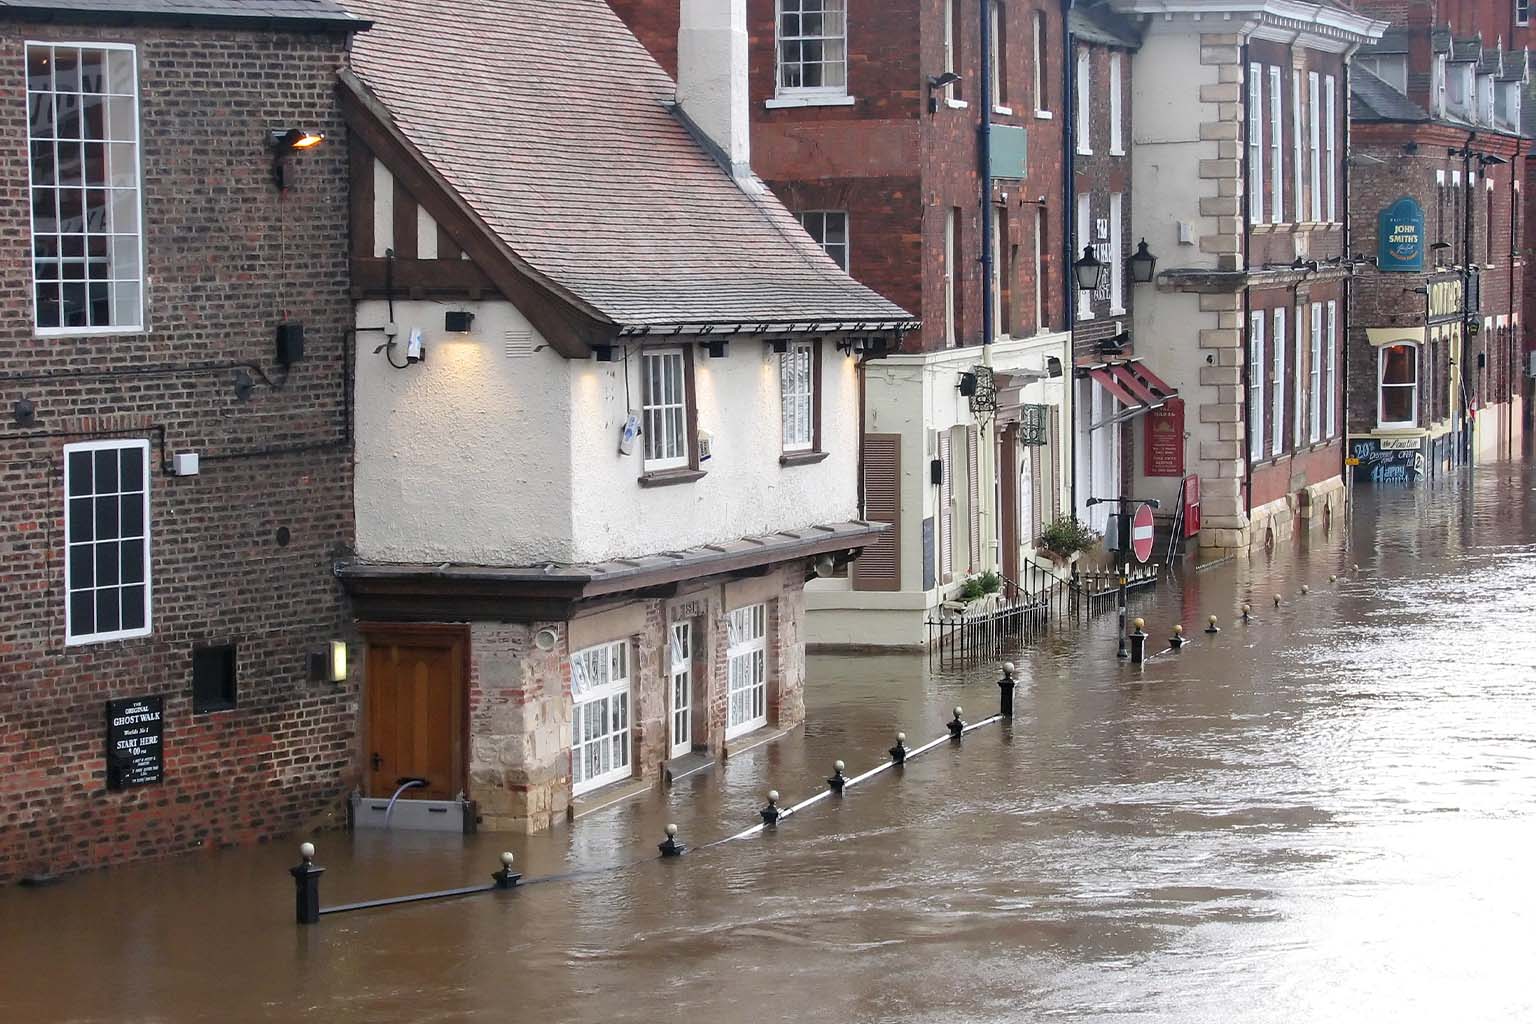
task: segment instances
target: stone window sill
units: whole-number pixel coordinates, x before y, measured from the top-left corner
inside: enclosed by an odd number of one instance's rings
[[[678,468],[642,474],[638,479],[640,486],[648,488],[669,486],[679,484],[692,483],[702,478],[707,474],[704,470],[689,468]]]
[[[1012,116],[1014,112],[1011,107],[1004,105],[994,105],[992,109],[994,114],[1008,116]]]
[[[1053,119],[1053,113],[1050,111],[1038,109],[1034,111],[1034,118],[1041,120],[1049,120]]]
[[[960,99],[956,99],[952,97],[946,97],[944,101],[945,106],[950,109],[968,109],[969,105],[967,101]]]
[[[825,106],[850,106],[855,104],[857,98],[844,94],[786,94],[769,98],[764,101],[765,108],[770,109]]]
[[[793,451],[781,454],[779,461],[781,465],[786,467],[816,464],[826,459],[829,453],[825,451],[813,450]]]

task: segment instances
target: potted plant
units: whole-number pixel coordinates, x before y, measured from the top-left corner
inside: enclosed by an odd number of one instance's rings
[[[1101,537],[1073,515],[1066,515],[1059,518],[1044,528],[1037,542],[1037,551],[1059,566],[1067,565],[1078,553],[1091,549],[1099,543]]]

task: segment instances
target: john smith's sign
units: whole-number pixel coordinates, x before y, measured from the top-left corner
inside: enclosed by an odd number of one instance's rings
[[[1382,271],[1407,272],[1422,272],[1424,260],[1424,217],[1421,205],[1410,196],[1403,196],[1381,211],[1378,218],[1378,269]]]

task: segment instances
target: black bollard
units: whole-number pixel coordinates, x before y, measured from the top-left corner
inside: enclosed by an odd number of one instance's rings
[[[1140,664],[1144,663],[1146,642],[1148,635],[1143,628],[1145,624],[1143,618],[1136,618],[1134,622],[1134,629],[1130,635],[1131,647],[1131,663]]]
[[[963,708],[957,705],[953,710],[954,718],[947,725],[951,738],[955,742],[960,742],[962,737],[965,726],[962,716]]]
[[[1214,635],[1220,633],[1220,628],[1218,625],[1218,617],[1214,614],[1209,616],[1208,625],[1205,630],[1206,634]]]
[[[777,790],[770,790],[767,795],[768,804],[759,812],[764,826],[770,828],[776,827],[776,823],[781,816],[781,810],[776,806],[780,795]]]
[[[677,824],[668,824],[665,828],[666,839],[657,846],[663,858],[678,857],[684,854],[687,849],[684,844],[677,842],[676,837],[678,830]]]
[[[1179,649],[1184,645],[1185,641],[1183,634],[1183,626],[1180,624],[1176,624],[1169,639],[1170,647],[1175,650]]]
[[[907,752],[904,742],[906,737],[904,732],[898,732],[896,735],[896,745],[890,748],[888,752],[894,764],[899,765],[904,764]]]
[[[514,855],[509,851],[504,851],[500,856],[502,867],[491,875],[497,889],[511,889],[518,885],[521,875],[512,870]]]
[[[315,846],[311,843],[306,842],[300,845],[302,863],[290,869],[290,873],[295,880],[296,896],[296,923],[310,925],[318,923],[320,915],[319,902],[319,877],[326,869],[314,865]]]
[[[834,775],[826,780],[831,791],[836,794],[842,794],[846,781],[844,774],[845,766],[843,760],[837,760],[834,766]]]
[[[1016,684],[1013,675],[1016,669],[1014,663],[1005,663],[1002,667],[1003,677],[997,681],[1000,691],[1000,715],[1006,719],[1011,719],[1013,715],[1013,703]]]

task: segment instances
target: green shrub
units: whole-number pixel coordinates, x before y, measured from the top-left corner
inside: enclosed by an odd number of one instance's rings
[[[1067,515],[1059,518],[1044,528],[1037,543],[1060,557],[1069,557],[1073,554],[1093,548],[1100,541],[1100,536],[1090,529],[1073,515]]]

